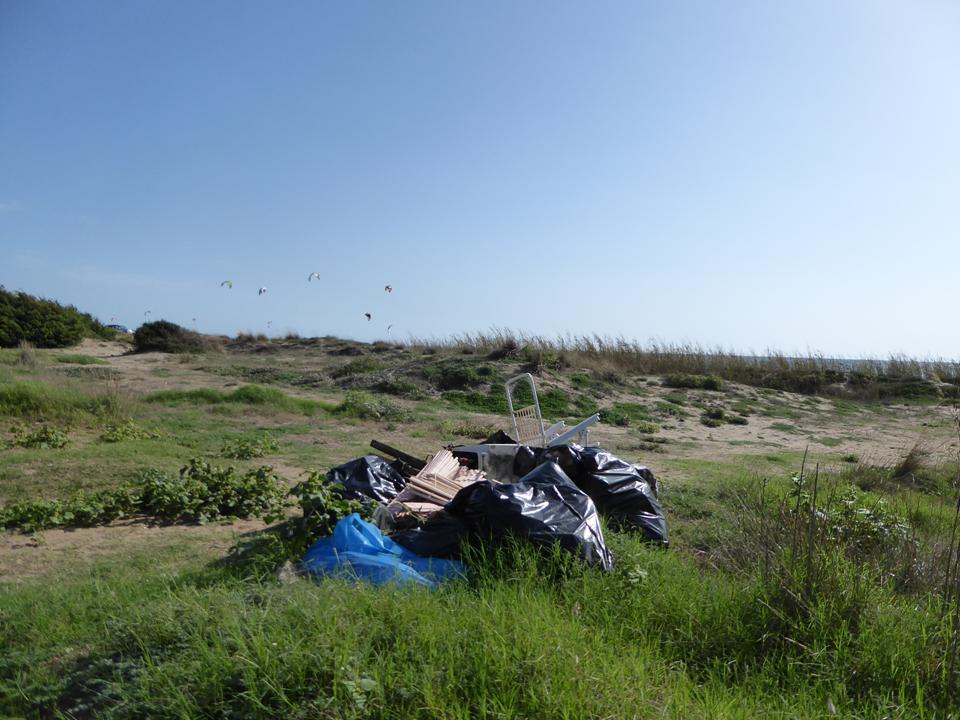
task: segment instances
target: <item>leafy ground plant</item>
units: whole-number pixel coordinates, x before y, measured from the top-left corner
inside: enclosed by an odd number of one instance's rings
[[[225,518],[240,518],[261,517],[268,521],[281,518],[285,502],[285,486],[269,466],[263,466],[240,474],[233,466],[223,467],[211,465],[203,459],[193,458],[175,478],[156,470],[146,471],[141,477],[140,509],[145,514],[159,519],[172,521],[204,522]]]
[[[66,433],[59,429],[44,425],[34,430],[29,430],[16,424],[11,430],[13,437],[9,444],[12,447],[19,447],[35,449],[59,449],[65,447],[69,441]]]
[[[65,499],[23,501],[0,507],[0,527],[30,532],[63,527],[79,527],[101,525],[127,515],[140,515],[164,522],[204,522],[228,518],[261,518],[267,521],[279,520],[286,506],[286,487],[269,466],[263,466],[241,474],[233,467],[212,466],[202,459],[194,458],[175,477],[155,469],[143,470],[138,482],[112,490],[105,490],[94,493],[78,493]]]
[[[244,460],[264,457],[266,455],[275,452],[279,449],[279,445],[276,440],[268,436],[253,439],[245,438],[238,438],[234,440],[227,441],[221,450],[221,454],[227,458]]]
[[[111,443],[120,442],[124,440],[151,439],[159,439],[163,436],[158,432],[154,431],[149,431],[139,427],[133,420],[129,419],[120,423],[108,425],[100,437],[100,441]]]
[[[291,518],[271,531],[243,541],[232,548],[230,552],[233,559],[254,570],[271,571],[287,561],[299,561],[313,542],[332,533],[335,525],[342,518],[356,511],[369,520],[372,507],[359,501],[345,499],[342,485],[327,483],[324,474],[314,471],[307,478],[290,489],[287,496],[295,500],[301,509],[301,516]]]

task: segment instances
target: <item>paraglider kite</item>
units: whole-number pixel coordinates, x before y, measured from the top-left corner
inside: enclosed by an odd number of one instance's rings
[[[267,288],[265,287],[260,287],[258,291],[258,296],[265,294],[267,292]]]
[[[229,288],[227,289],[232,289],[233,285],[232,281],[228,280],[224,280],[220,285],[220,287],[224,287],[225,286]]]

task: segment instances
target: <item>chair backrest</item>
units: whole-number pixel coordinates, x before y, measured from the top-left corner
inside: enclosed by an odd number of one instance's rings
[[[545,444],[542,422],[537,416],[537,408],[533,405],[514,411],[514,420],[518,443],[524,445],[544,446]]]
[[[546,445],[546,438],[535,383],[533,377],[529,372],[506,381],[505,386],[509,408],[513,422],[517,443],[542,447]],[[524,379],[528,382],[534,404],[515,410],[513,399],[513,389],[516,384]]]

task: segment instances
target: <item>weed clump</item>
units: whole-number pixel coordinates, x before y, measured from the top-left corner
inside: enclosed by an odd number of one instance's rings
[[[59,429],[44,425],[34,430],[29,430],[22,426],[16,424],[11,430],[13,437],[9,443],[9,447],[18,447],[34,449],[60,449],[66,446],[69,441],[66,433]]]
[[[105,430],[100,436],[101,441],[109,443],[115,443],[127,440],[159,439],[162,437],[161,433],[154,431],[149,431],[139,427],[132,419],[128,419],[120,423],[111,424],[107,426]]]
[[[333,413],[345,417],[371,420],[401,421],[409,418],[410,414],[407,410],[385,399],[377,397],[363,391],[352,391],[347,394],[342,402],[334,408]]]
[[[331,377],[337,379],[374,372],[383,369],[387,367],[384,363],[372,358],[366,357],[361,357],[331,371]]]
[[[275,452],[279,449],[279,445],[276,440],[271,437],[264,437],[256,439],[239,438],[228,442],[221,448],[221,453],[225,458],[246,460],[263,457],[268,454]]]
[[[359,513],[366,519],[371,519],[372,507],[359,501],[345,499],[343,486],[326,482],[325,474],[315,471],[308,474],[307,479],[293,486],[286,495],[300,506],[301,515],[289,519],[276,528],[239,543],[230,549],[231,558],[252,570],[271,571],[287,561],[296,562],[301,560],[309,546],[319,538],[330,535],[340,519],[354,512]]]

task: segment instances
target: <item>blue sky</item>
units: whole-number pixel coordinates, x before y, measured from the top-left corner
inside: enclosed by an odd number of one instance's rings
[[[960,263],[960,5],[955,2],[484,2],[61,2],[0,0],[0,284],[74,304],[101,317],[136,326],[146,312],[211,332],[263,331],[373,338],[435,337],[502,326],[545,335],[595,333],[759,351],[769,348],[850,356],[890,354],[960,357],[955,279]]]

